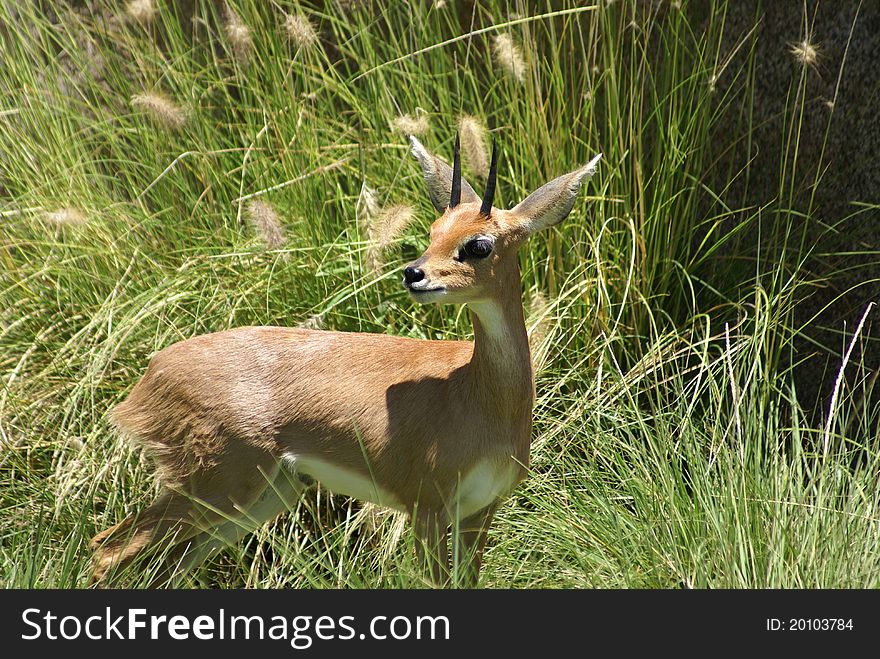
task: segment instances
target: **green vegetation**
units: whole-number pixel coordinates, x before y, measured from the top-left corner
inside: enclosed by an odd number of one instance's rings
[[[602,152],[603,162],[564,225],[532,240],[521,252],[524,294],[539,370],[531,474],[501,509],[492,530],[481,586],[496,587],[868,587],[880,585],[878,418],[859,359],[849,359],[831,405],[816,422],[797,405],[792,370],[793,310],[805,288],[819,284],[803,271],[810,213],[794,212],[794,199],[822,181],[796,167],[808,61],[789,92],[779,198],[765,208],[729,208],[704,172],[720,146],[712,132],[723,110],[740,115],[740,131],[727,142],[748,141],[756,68],[749,34],[724,40],[726,3],[700,13],[670,2],[651,14],[629,2],[506,9],[507,3],[480,3],[463,32],[457,3],[328,2],[325,7],[237,0],[233,17],[217,2],[150,2],[92,2],[76,11],[60,3],[0,3],[0,582],[9,587],[84,587],[88,576],[88,538],[151,500],[156,486],[146,461],[108,428],[107,411],[126,396],[156,350],[196,334],[247,324],[300,325],[431,338],[466,338],[471,324],[461,307],[415,307],[399,285],[401,265],[424,248],[433,212],[401,128],[420,131],[426,147],[448,158],[459,117],[469,115],[490,129],[502,148],[496,204],[513,205],[535,187]],[[186,577],[182,585],[224,587],[409,587],[425,585],[413,557],[413,541],[402,517],[317,491],[286,515]],[[472,155],[464,169],[479,191],[483,181]],[[860,327],[849,327],[840,352],[860,341]],[[761,235],[760,249],[746,246],[745,235]],[[747,63],[733,67],[729,42]],[[732,168],[729,182],[746,175]]]

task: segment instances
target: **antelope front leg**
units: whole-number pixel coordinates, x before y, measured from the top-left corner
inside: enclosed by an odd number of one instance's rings
[[[423,511],[417,510],[413,516],[413,523],[416,539],[416,550],[419,561],[430,576],[435,585],[440,586],[448,585],[450,576],[449,563],[449,542],[448,521],[446,515],[435,511]]]
[[[500,502],[498,500],[474,514],[462,520],[459,525],[458,538],[458,547],[461,551],[456,551],[456,556],[461,573],[460,584],[466,588],[473,588],[477,586],[482,562],[482,556],[487,539],[488,531]]]

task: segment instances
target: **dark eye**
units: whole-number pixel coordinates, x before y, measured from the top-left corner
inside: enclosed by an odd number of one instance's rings
[[[466,257],[475,258],[484,258],[490,255],[493,248],[493,244],[491,240],[484,238],[477,238],[466,243],[463,250]]]

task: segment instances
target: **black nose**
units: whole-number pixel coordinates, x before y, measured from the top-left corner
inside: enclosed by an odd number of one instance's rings
[[[425,276],[424,272],[421,269],[412,267],[405,267],[404,274],[404,282],[407,284],[411,284],[422,280]]]

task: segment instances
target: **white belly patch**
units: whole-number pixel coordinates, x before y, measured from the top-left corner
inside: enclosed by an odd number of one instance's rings
[[[341,468],[326,461],[316,458],[289,453],[284,455],[283,462],[285,467],[293,472],[307,475],[316,480],[323,486],[335,494],[346,495],[362,501],[372,502],[386,507],[405,512],[406,507],[392,495],[378,486],[374,481],[351,470]]]
[[[467,517],[481,510],[492,503],[498,498],[507,495],[518,481],[519,467],[510,457],[502,459],[487,459],[479,463],[469,472],[462,479],[451,507],[454,514],[460,519]]]

